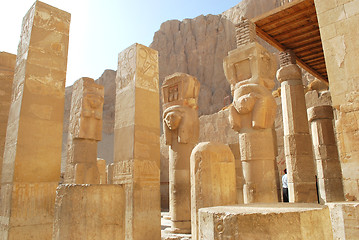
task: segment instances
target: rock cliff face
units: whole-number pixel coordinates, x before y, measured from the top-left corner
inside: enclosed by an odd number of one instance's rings
[[[280,2],[284,0],[242,0],[240,3],[226,11],[221,14],[226,17],[235,24],[239,23],[241,17],[245,17],[249,19],[258,16],[275,8],[279,6],[280,6]]]
[[[151,47],[159,51],[159,61],[160,83],[162,83],[165,77],[176,72],[183,72],[194,76],[200,81],[201,85],[199,97],[199,115],[210,114],[218,111],[225,105],[224,101],[225,97],[230,96],[230,88],[223,73],[223,59],[229,51],[236,47],[235,36],[235,31],[233,23],[220,15],[210,15],[204,16],[202,15],[193,19],[186,19],[182,21],[174,20],[168,21],[162,24],[159,31],[155,33]]]

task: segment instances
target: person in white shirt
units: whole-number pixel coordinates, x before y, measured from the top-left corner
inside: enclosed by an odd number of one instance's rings
[[[288,191],[287,173],[287,169],[284,169],[284,173],[286,173],[282,176],[282,180],[283,194],[283,202],[289,202]]]

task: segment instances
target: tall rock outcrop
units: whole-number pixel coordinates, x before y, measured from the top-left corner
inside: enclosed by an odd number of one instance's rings
[[[171,20],[166,22],[161,25],[160,30],[155,33],[151,47],[159,51],[159,66],[160,82],[161,84],[165,77],[176,72],[181,72],[189,74],[196,77],[200,81],[201,85],[199,97],[199,115],[215,113],[226,105],[224,102],[225,97],[230,96],[230,87],[225,78],[223,70],[223,59],[229,51],[236,48],[234,24],[221,15],[209,15],[205,16],[201,15],[193,19],[184,19],[182,22],[177,20]]]
[[[239,23],[241,17],[245,17],[249,19],[256,17],[277,7],[280,6],[281,1],[289,1],[287,0],[243,0],[235,6],[222,13],[222,15],[226,17],[235,24]]]

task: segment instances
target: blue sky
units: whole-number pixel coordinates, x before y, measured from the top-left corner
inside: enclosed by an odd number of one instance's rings
[[[135,42],[148,46],[152,41],[154,33],[159,29],[162,22],[174,19],[182,20],[186,18],[193,18],[202,14],[218,14],[238,4],[241,0],[147,0],[42,0],[46,3],[71,13],[71,17],[70,38],[66,86],[70,85],[80,77],[90,77],[95,79],[99,78],[105,69],[111,69],[116,70],[117,66],[117,57],[118,53]],[[20,35],[22,18],[30,7],[35,2],[32,0],[0,0],[0,51],[4,51],[16,54],[18,44]]]

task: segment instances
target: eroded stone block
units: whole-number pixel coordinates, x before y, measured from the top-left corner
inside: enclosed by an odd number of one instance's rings
[[[325,203],[329,207],[330,213],[330,218],[332,223],[333,231],[333,239],[344,240],[354,240],[358,238],[359,234],[359,201],[353,202],[345,202]]]
[[[97,143],[101,140],[102,132],[102,120],[104,97],[104,87],[95,83],[93,79],[89,78],[81,78],[74,83],[73,87],[68,134],[66,167],[64,181],[65,183],[90,184],[100,184],[100,177],[97,165]]]
[[[74,239],[91,239],[95,240],[114,239],[125,240],[125,212],[126,204],[124,188],[122,185],[60,185],[57,189],[57,193],[55,209],[53,240]]]
[[[198,211],[200,208],[214,206],[236,204],[237,200],[236,187],[236,183],[235,162],[234,157],[229,147],[226,145],[218,143],[212,143],[207,142],[203,143],[199,143],[193,150],[191,156],[191,211],[192,239],[198,239]]]
[[[234,206],[222,206],[199,209],[199,239],[208,240],[235,239],[268,239],[285,240],[289,237],[295,239],[310,240],[315,239],[332,240],[333,238],[329,216],[329,211],[327,207],[315,204],[284,204],[279,203],[275,204],[250,204]]]

